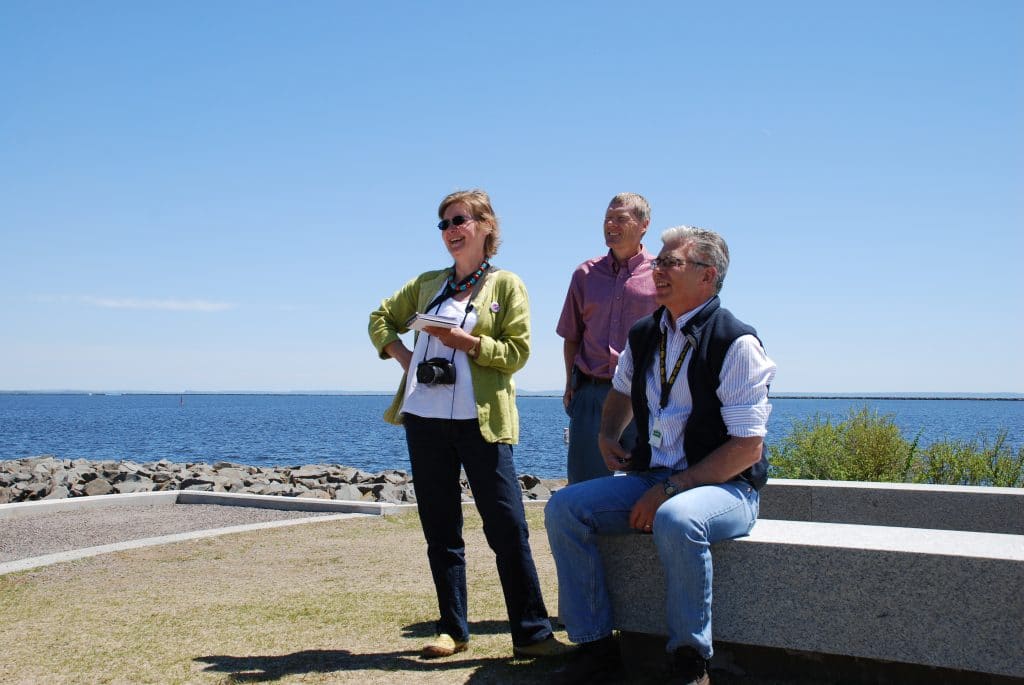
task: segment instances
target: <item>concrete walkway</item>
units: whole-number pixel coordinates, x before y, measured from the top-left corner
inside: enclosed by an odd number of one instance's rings
[[[147,493],[133,496],[103,496],[46,502],[0,505],[0,575],[111,552],[227,534],[328,520],[337,520],[370,514],[344,510],[354,508],[338,502],[333,512],[269,508],[266,498],[237,496],[227,504],[178,503],[174,493]],[[310,508],[324,508],[324,501],[309,500]],[[290,498],[289,505],[302,507],[302,503]],[[191,493],[190,500],[194,500],[197,493]]]

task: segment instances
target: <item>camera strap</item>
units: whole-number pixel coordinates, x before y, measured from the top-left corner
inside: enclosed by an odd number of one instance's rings
[[[482,268],[479,274],[471,284],[471,292],[467,302],[465,313],[459,327],[462,328],[468,318],[469,313],[473,310],[472,302],[489,273],[499,270],[493,267],[485,260],[486,268]],[[453,286],[451,279],[447,279],[441,291],[425,308],[426,312],[435,307],[435,314],[439,314],[441,304],[460,290]],[[453,349],[450,362],[454,363],[456,351]],[[426,344],[429,346],[429,338]],[[427,333],[428,339],[431,334]],[[454,266],[452,272],[454,276]]]

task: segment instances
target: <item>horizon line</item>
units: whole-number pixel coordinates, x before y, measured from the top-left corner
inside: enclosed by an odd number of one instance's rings
[[[390,390],[227,390],[126,390],[120,389],[92,390],[67,388],[63,389],[0,389],[0,395],[180,395],[272,395],[321,396],[391,396],[395,392]],[[1018,392],[983,391],[780,391],[769,395],[775,399],[992,399],[1024,400],[1024,393]],[[561,397],[564,391],[555,389],[545,390],[534,390],[520,389],[516,394],[523,396]]]

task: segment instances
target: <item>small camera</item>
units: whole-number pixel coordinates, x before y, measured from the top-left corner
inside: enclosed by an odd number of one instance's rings
[[[455,368],[451,361],[445,358],[435,357],[418,364],[416,370],[416,377],[418,382],[427,385],[454,385],[456,376]]]

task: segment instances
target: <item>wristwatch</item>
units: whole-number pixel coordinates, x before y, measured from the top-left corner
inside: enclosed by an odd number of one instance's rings
[[[680,489],[671,482],[671,480],[667,480],[663,482],[663,488],[665,495],[670,498],[680,493]]]

